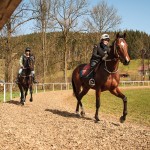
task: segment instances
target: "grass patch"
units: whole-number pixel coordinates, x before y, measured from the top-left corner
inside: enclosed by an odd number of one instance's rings
[[[128,100],[128,112],[127,119],[131,120],[137,123],[143,124],[150,125],[150,89],[132,89],[128,90],[122,90],[123,93],[127,96]],[[122,115],[123,105],[122,101],[121,99],[114,96],[107,91],[108,92],[103,92],[101,95],[101,106],[100,111],[106,114],[110,114],[119,117]],[[93,92],[89,92],[83,99],[83,103],[85,106],[85,107],[95,110],[95,95]]]
[[[20,97],[20,92],[13,92],[12,94],[12,98],[16,98]],[[8,91],[6,94],[6,101],[10,100],[10,93]],[[3,102],[4,97],[3,93],[0,93],[0,102]]]

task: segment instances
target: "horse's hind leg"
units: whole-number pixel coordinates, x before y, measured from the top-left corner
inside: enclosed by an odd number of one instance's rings
[[[123,116],[120,117],[120,122],[122,123],[126,120],[127,110],[127,97],[123,94],[122,93],[119,88],[117,88],[115,89],[110,91],[112,94],[122,99],[123,101]]]
[[[89,88],[83,88],[83,89],[79,94],[77,98],[77,102],[76,113],[80,114],[79,113],[79,105],[81,108],[81,116],[84,116],[85,114],[85,110],[84,112],[83,106],[81,101],[84,95],[87,94],[88,90],[89,92]]]
[[[96,92],[96,108],[95,117],[96,121],[99,121],[99,115],[98,114],[100,106],[100,93],[101,93],[100,89],[97,89]]]

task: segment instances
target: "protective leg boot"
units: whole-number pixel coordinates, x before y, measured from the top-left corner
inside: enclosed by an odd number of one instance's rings
[[[16,79],[15,82],[17,85],[19,82],[19,80],[20,74],[18,74]]]
[[[33,83],[38,83],[35,79],[35,75],[32,75],[33,81]]]

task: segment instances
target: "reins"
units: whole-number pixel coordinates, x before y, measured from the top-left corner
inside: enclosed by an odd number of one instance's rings
[[[116,40],[114,43],[114,56],[116,56],[116,58],[110,59],[105,60],[105,66],[104,70],[111,74],[114,74],[118,72],[118,68],[114,71],[109,71],[108,67],[107,66],[107,62],[112,61],[117,61],[119,58],[120,57],[117,50],[116,45]]]
[[[105,60],[105,66],[104,70],[110,74],[114,74],[118,72],[118,67],[117,70],[113,71],[110,71],[108,70],[106,62],[109,61],[115,61],[119,59],[115,58],[113,59]]]

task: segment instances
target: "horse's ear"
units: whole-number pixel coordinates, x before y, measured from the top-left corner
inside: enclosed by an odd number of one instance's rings
[[[123,36],[125,40],[126,37],[126,33],[125,32]]]
[[[116,38],[119,38],[120,37],[120,33],[119,32],[116,34]]]

